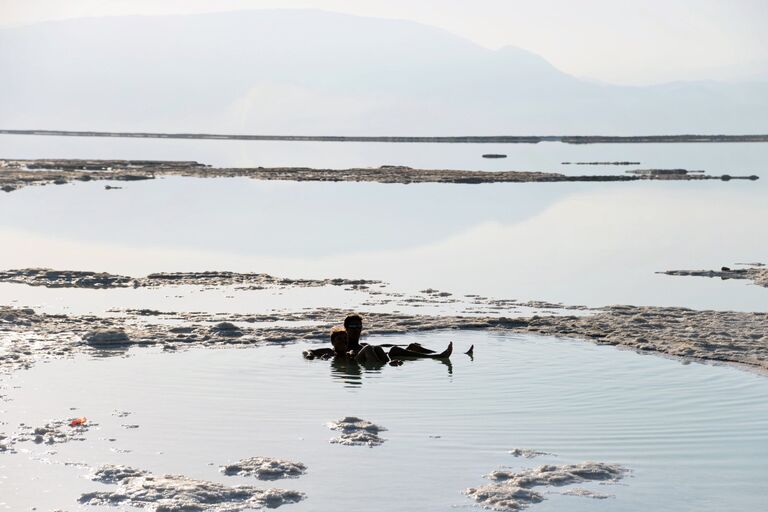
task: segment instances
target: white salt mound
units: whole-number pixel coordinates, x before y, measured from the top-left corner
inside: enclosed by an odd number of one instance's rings
[[[260,489],[250,486],[230,487],[213,482],[192,479],[179,475],[153,475],[141,470],[120,466],[106,465],[96,471],[97,478],[107,479],[112,478],[119,487],[114,491],[100,491],[85,493],[79,499],[80,503],[94,506],[119,505],[144,508],[158,512],[238,512],[255,509],[274,508],[287,503],[295,503],[304,499],[305,495],[300,492],[281,489]]]
[[[243,459],[233,464],[223,466],[219,469],[226,475],[253,476],[262,480],[271,480],[292,477],[298,477],[305,473],[307,468],[303,463],[263,457],[254,457]]]
[[[540,492],[532,491],[531,487],[562,486],[593,481],[607,481],[614,482],[624,477],[628,471],[621,466],[589,461],[580,464],[552,465],[545,465],[516,472],[504,470],[497,470],[485,476],[495,482],[475,488],[469,488],[464,493],[473,498],[482,506],[496,510],[520,510],[543,500],[544,496]],[[585,495],[573,490],[572,494]]]
[[[377,435],[382,431],[386,431],[387,429],[366,420],[355,417],[346,417],[338,421],[329,423],[329,428],[333,430],[337,430],[341,432],[339,436],[331,440],[330,443],[352,446],[357,446],[366,445],[370,447],[381,445],[386,440]]]

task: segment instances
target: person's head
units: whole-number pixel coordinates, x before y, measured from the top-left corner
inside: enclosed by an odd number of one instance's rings
[[[347,334],[347,341],[349,345],[358,345],[363,326],[361,316],[357,314],[353,314],[346,317],[344,321],[344,327]]]
[[[342,354],[347,352],[347,335],[346,331],[343,327],[337,326],[332,329],[331,334],[331,343],[335,352],[338,354]]]

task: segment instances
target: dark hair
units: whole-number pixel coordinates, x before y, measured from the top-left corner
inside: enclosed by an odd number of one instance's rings
[[[362,328],[362,319],[360,315],[356,314],[353,314],[346,317],[344,321],[344,325],[345,329],[351,327],[351,326],[355,327],[360,326],[358,327]]]

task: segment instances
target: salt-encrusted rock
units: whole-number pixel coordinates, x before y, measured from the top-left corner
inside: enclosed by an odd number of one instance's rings
[[[91,331],[84,336],[84,341],[90,345],[114,345],[127,344],[131,341],[128,335],[124,331],[117,329],[113,330],[107,330]]]
[[[482,506],[496,510],[521,510],[544,499],[542,492],[531,491],[531,487],[548,486],[562,486],[593,481],[612,482],[618,481],[626,475],[628,471],[622,466],[590,461],[579,464],[555,465],[546,465],[516,472],[505,470],[497,470],[485,476],[495,482],[475,488],[469,488],[464,493],[473,498]],[[583,493],[578,495],[587,495]]]
[[[241,460],[233,464],[222,466],[221,470],[225,475],[253,476],[262,480],[272,480],[291,477],[298,477],[305,473],[307,468],[303,463],[265,457],[254,457]]]
[[[366,445],[370,447],[377,446],[386,441],[377,434],[382,431],[386,431],[387,429],[365,420],[355,417],[345,417],[345,418],[329,424],[329,429],[342,431],[338,438],[331,439],[331,443],[351,446],[358,445]]]
[[[142,470],[123,465],[118,465],[108,464],[98,468],[90,477],[92,480],[104,483],[111,484],[117,483],[127,478],[130,478],[148,475],[147,471]]]
[[[65,443],[71,441],[81,441],[85,440],[84,434],[90,430],[90,428],[98,426],[97,424],[86,420],[85,422],[72,425],[74,418],[63,420],[53,420],[42,426],[34,427],[22,424],[18,432],[13,436],[12,441],[19,442],[32,441],[39,444],[52,444]]]
[[[239,327],[229,322],[220,322],[211,328],[211,332],[212,331],[220,336],[227,337],[239,337],[243,335],[243,333]]]
[[[132,468],[122,468],[118,470],[116,466],[103,466],[95,473],[114,478],[119,487],[113,491],[99,491],[82,494],[79,500],[82,504],[98,506],[111,505],[121,505],[144,508],[158,512],[237,512],[265,508],[274,508],[287,503],[295,503],[304,499],[305,495],[301,492],[282,489],[261,489],[250,486],[229,487],[215,482],[191,479],[180,475],[154,475]]]

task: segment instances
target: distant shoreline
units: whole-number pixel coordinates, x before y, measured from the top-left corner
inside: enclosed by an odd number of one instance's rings
[[[736,135],[706,135],[698,134],[631,136],[607,136],[597,135],[575,136],[509,136],[505,135],[491,136],[329,136],[297,135],[256,135],[234,134],[125,132],[77,131],[53,130],[20,130],[0,129],[0,135],[27,135],[50,136],[93,137],[172,139],[216,140],[283,141],[306,142],[364,142],[387,143],[501,143],[506,144],[517,143],[536,144],[540,142],[559,142],[567,144],[630,143],[709,143],[768,142],[768,134]]]

